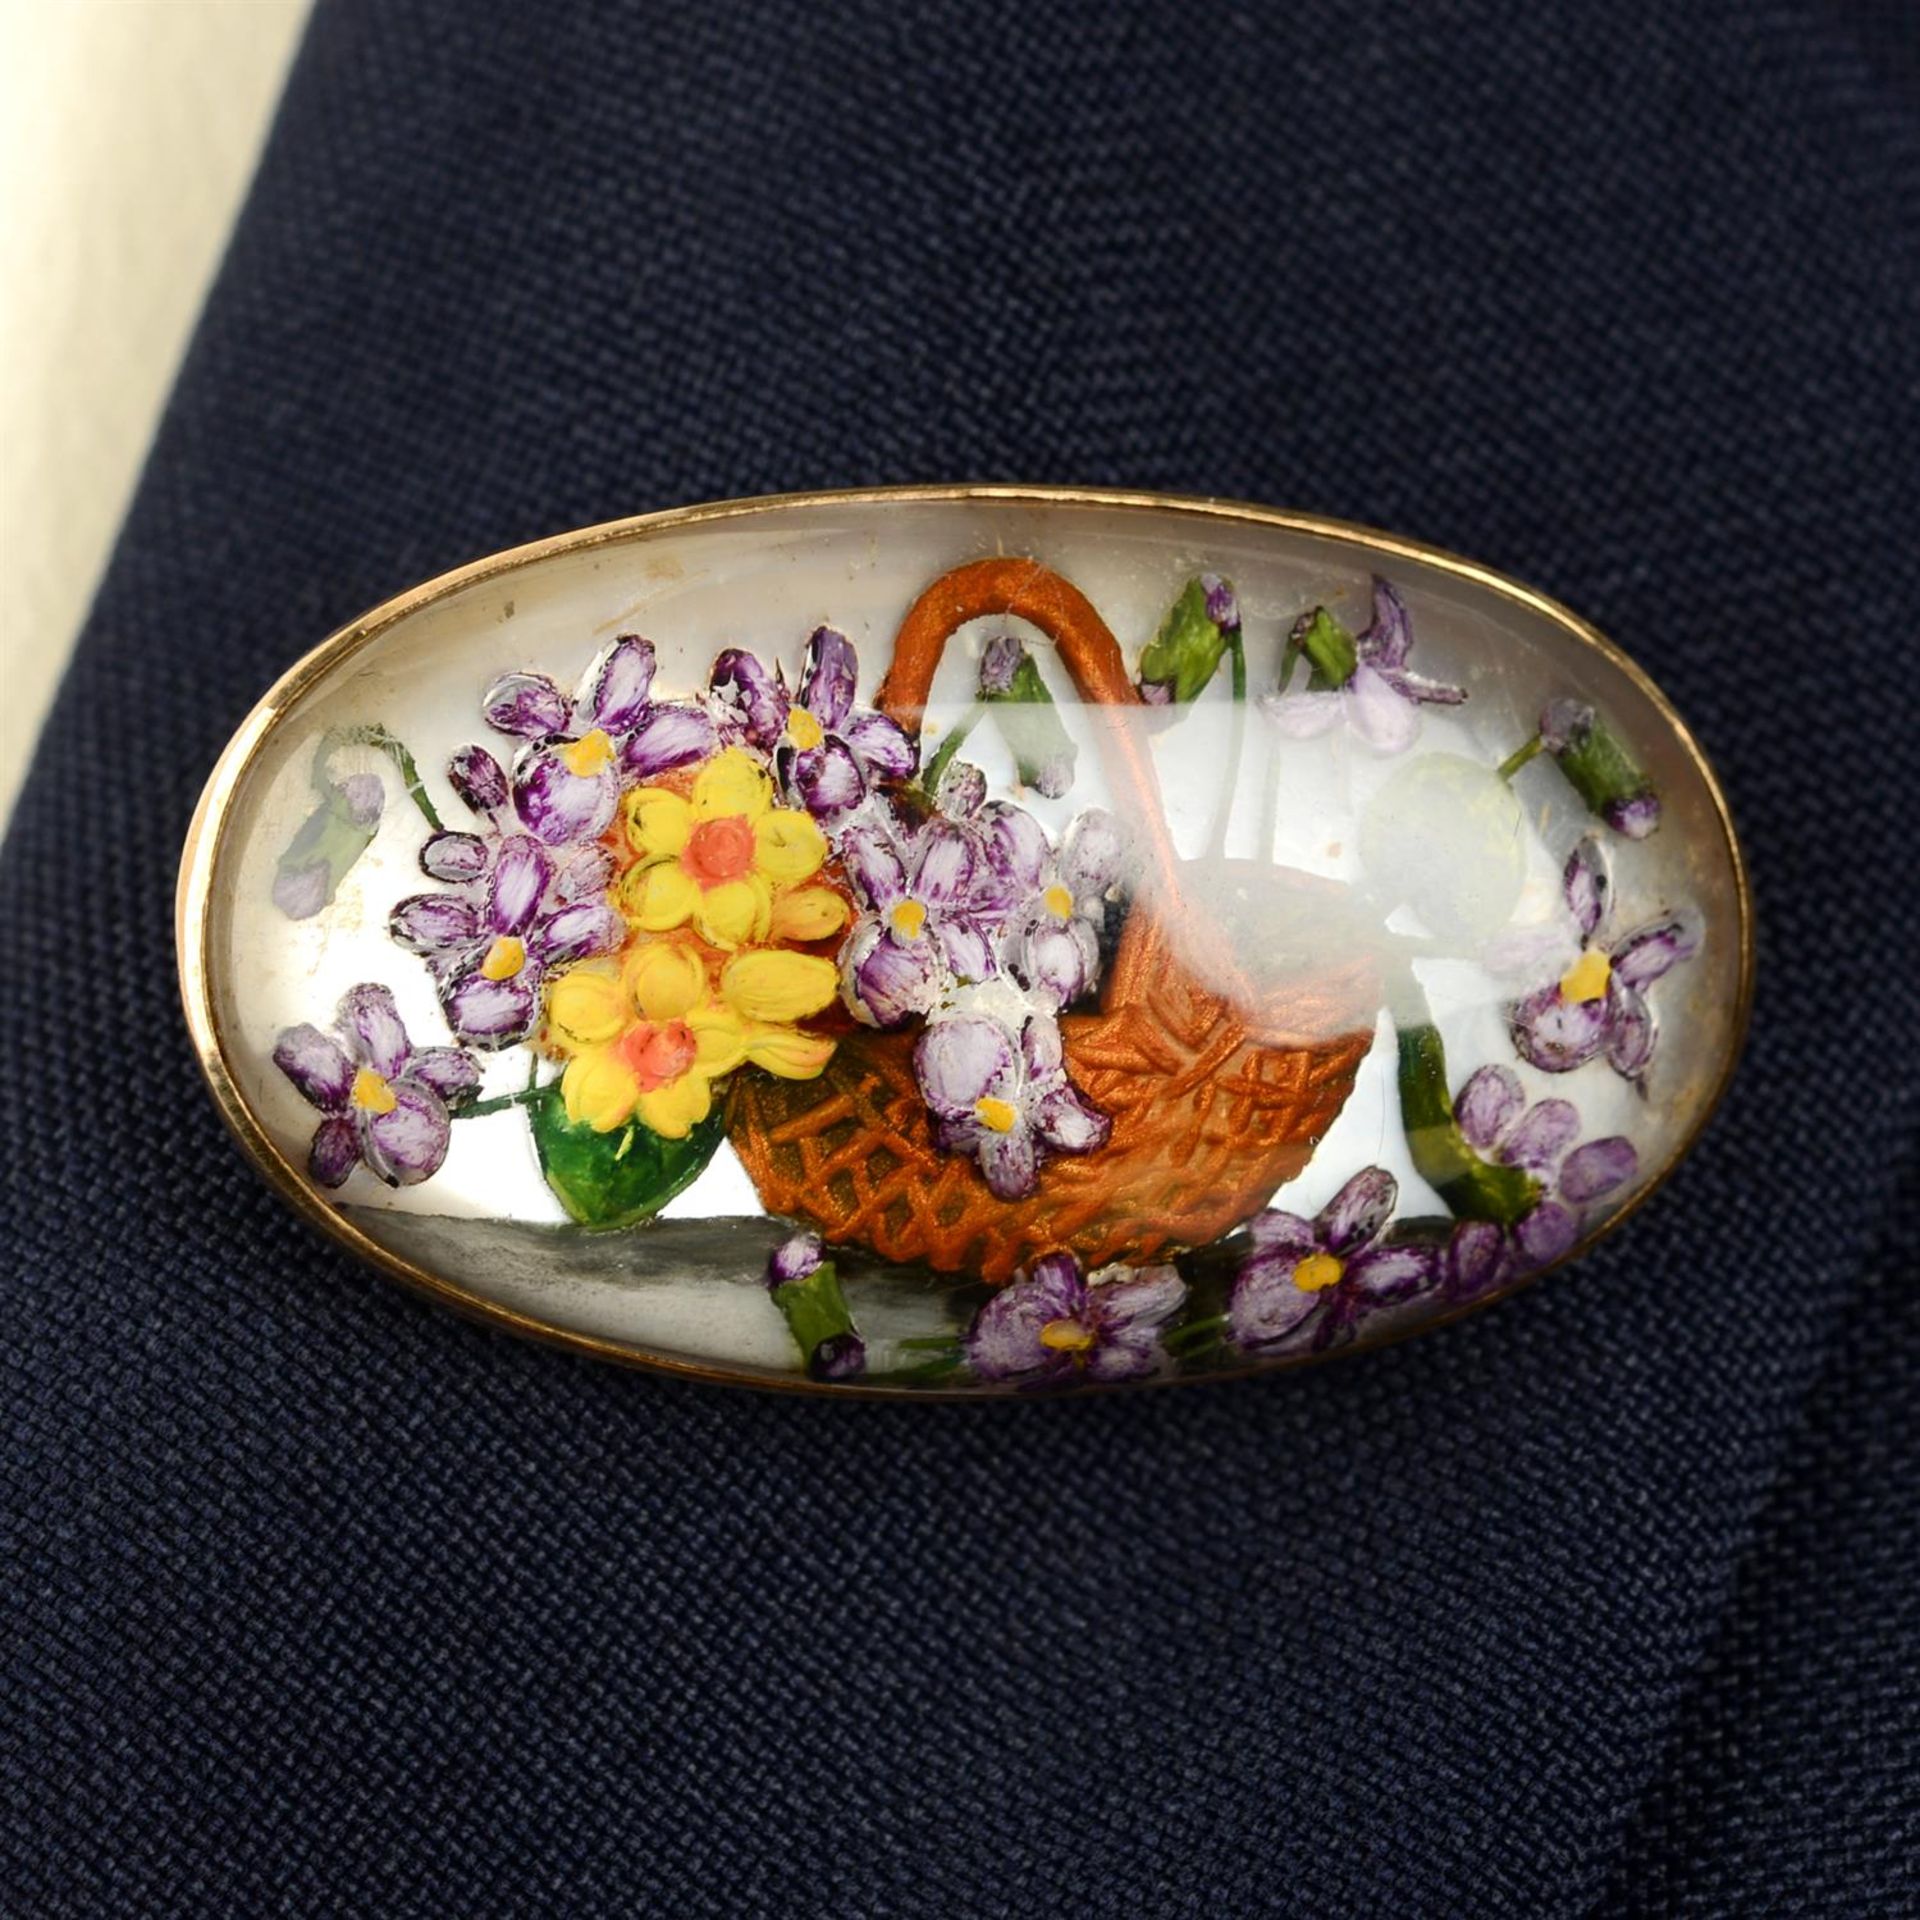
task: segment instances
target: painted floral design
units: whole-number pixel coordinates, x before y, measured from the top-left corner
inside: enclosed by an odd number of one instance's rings
[[[919,764],[914,741],[888,716],[854,706],[859,659],[846,636],[824,625],[810,637],[796,693],[789,698],[783,675],[743,649],[728,649],[717,658],[709,685],[713,708],[724,736],[770,756],[782,792],[823,822],[833,822],[860,805],[875,781],[905,781]]]
[[[650,779],[710,752],[716,742],[710,721],[694,709],[656,706],[648,699],[655,672],[655,651],[647,639],[625,634],[595,658],[585,674],[578,697],[570,700],[555,681],[539,673],[511,672],[496,679],[483,696],[482,715],[495,730],[523,742],[512,769],[512,800],[527,830],[550,847],[596,838],[611,824],[625,779]]]
[[[687,941],[641,940],[621,965],[602,962],[572,968],[549,990],[546,1044],[566,1064],[560,1085],[569,1121],[604,1134],[636,1119],[663,1138],[682,1139],[713,1110],[715,1084],[748,1062],[782,1078],[807,1079],[820,1073],[833,1052],[833,1042],[801,1032],[797,1023],[830,1003],[838,982],[832,963],[814,956],[777,950],[736,955],[713,973],[707,957]]]
[[[802,1231],[779,1243],[769,1259],[767,1277],[769,1288],[775,1288],[805,1280],[818,1271],[826,1257],[824,1242],[818,1234]]]
[[[1373,619],[1358,637],[1350,635],[1321,607],[1297,622],[1285,659],[1280,685],[1259,703],[1281,733],[1298,738],[1313,736],[1341,724],[1381,754],[1398,754],[1411,746],[1419,734],[1419,708],[1427,704],[1455,705],[1467,699],[1465,689],[1416,674],[1407,664],[1413,641],[1410,618],[1400,595],[1385,579],[1373,581]],[[1307,686],[1295,692],[1287,688],[1297,656],[1309,668]]]
[[[1010,975],[1051,1011],[1063,1009],[1086,997],[1099,978],[1101,936],[1107,925],[1110,896],[1129,871],[1129,841],[1114,816],[1103,809],[1090,809],[1073,820],[1056,856],[1044,843],[1025,839],[1007,850],[1006,865],[1027,904],[1009,921],[1001,946]]]
[[[1108,1267],[1084,1277],[1073,1255],[1063,1252],[1043,1256],[980,1308],[965,1335],[964,1352],[973,1374],[984,1382],[1038,1388],[1090,1382],[1115,1383],[1149,1377],[1165,1367],[1164,1333],[1186,1297],[1186,1286],[1174,1266]]]
[[[968,763],[956,762],[942,775],[938,813],[917,824],[862,822],[842,835],[838,849],[866,910],[856,922],[844,953],[848,1005],[860,1019],[883,1028],[896,1028],[950,1006],[962,988],[1005,976],[1027,995],[1030,1011],[1051,1014],[1083,998],[1096,986],[1111,894],[1128,872],[1127,838],[1110,812],[1093,808],[1076,817],[1058,850],[1034,816],[1009,802],[986,800],[984,778]]]
[[[1242,617],[1238,596],[1231,582],[1208,572],[1192,578],[1174,602],[1155,637],[1142,649],[1137,687],[1141,702],[1152,707],[1168,707],[1192,701],[1213,680],[1223,659],[1230,656],[1243,665]]]
[[[977,701],[993,711],[1001,734],[1013,756],[1017,779],[1044,797],[1056,798],[1067,792],[1074,781],[1079,749],[1054,708],[1036,662],[1025,646],[1012,634],[999,634],[989,640],[983,650],[976,685]]]
[[[914,1070],[943,1150],[975,1159],[991,1191],[1002,1199],[1024,1196],[1033,1190],[1042,1161],[1053,1154],[1086,1154],[1104,1145],[1112,1125],[1072,1084],[1066,1072],[1058,1027],[1044,1016],[1029,1017],[1017,1033],[990,1017],[961,1015],[930,1023],[914,1046]]]
[[[282,1030],[272,1053],[275,1064],[307,1102],[324,1116],[309,1145],[308,1168],[317,1185],[330,1190],[340,1187],[360,1164],[389,1186],[412,1185],[432,1177],[445,1161],[452,1129],[448,1103],[473,1094],[480,1076],[471,1056],[457,1048],[413,1046],[389,988],[377,983],[352,987],[340,1002],[332,1035],[306,1023]]]
[[[765,769],[745,750],[728,747],[700,766],[686,795],[667,787],[642,786],[627,795],[619,810],[633,862],[618,884],[615,897],[635,928],[651,934],[689,926],[706,943],[727,950],[767,941],[819,938],[837,929],[845,917],[844,905],[830,889],[809,886],[828,858],[827,840],[809,812],[775,805],[773,785]]]
[[[463,887],[407,897],[393,908],[389,930],[396,943],[428,960],[452,1031],[465,1044],[494,1049],[527,1039],[537,1024],[542,983],[548,974],[579,961],[616,951],[626,938],[626,925],[604,896],[606,861],[589,858],[558,859],[529,834],[467,836],[480,846],[479,873]]]
[[[1616,1072],[1633,1081],[1643,1076],[1653,1057],[1658,1030],[1644,990],[1697,951],[1700,933],[1689,916],[1669,913],[1614,938],[1606,937],[1610,881],[1605,855],[1590,836],[1576,846],[1563,872],[1563,894],[1578,937],[1578,949],[1554,979],[1526,996],[1511,1011],[1511,1030],[1516,1051],[1530,1064],[1550,1073],[1567,1073],[1603,1055]]]
[[[1313,1220],[1276,1208],[1259,1213],[1247,1224],[1252,1247],[1237,1273],[1227,1309],[1229,1338],[1242,1351],[1263,1354],[1320,1351],[1351,1338],[1357,1324],[1371,1311],[1409,1298],[1435,1283],[1439,1271],[1437,1250],[1421,1244],[1394,1244],[1386,1236],[1398,1200],[1398,1184],[1389,1172],[1374,1166],[1354,1175]]]
[[[1638,1154],[1630,1139],[1616,1135],[1579,1143],[1582,1122],[1577,1109],[1565,1099],[1547,1098],[1529,1104],[1518,1076],[1509,1068],[1491,1063],[1477,1070],[1462,1087],[1455,1106],[1456,1119],[1469,1145],[1492,1162],[1524,1171],[1538,1184],[1537,1201],[1509,1229],[1484,1220],[1463,1221],[1453,1230],[1445,1258],[1445,1283],[1450,1293],[1471,1297],[1550,1264],[1577,1244],[1588,1210],[1632,1182],[1638,1172]]]
[[[1662,805],[1649,777],[1589,702],[1563,697],[1547,702],[1540,715],[1537,738],[1586,805],[1608,826],[1629,840],[1645,840],[1659,828]]]
[[[1012,880],[994,860],[988,837],[938,813],[915,826],[875,822],[855,825],[841,836],[839,853],[865,910],[854,925],[843,956],[847,1003],[858,1018],[886,1030],[936,1012],[959,986],[992,979],[997,971],[996,938],[1015,897]]]
[[[371,842],[385,807],[384,785],[376,773],[356,773],[334,779],[322,773],[316,781],[321,798],[281,857],[273,884],[273,901],[289,919],[311,918],[330,903],[342,878]]]
[[[391,940],[426,963],[454,1046],[413,1046],[386,986],[355,986],[328,1030],[287,1027],[272,1057],[320,1117],[308,1158],[315,1183],[337,1190],[359,1166],[396,1187],[430,1178],[445,1162],[454,1121],[518,1111],[551,1192],[582,1227],[619,1229],[652,1219],[729,1138],[771,1213],[804,1224],[772,1249],[765,1284],[811,1378],[845,1382],[882,1372],[1027,1390],[1124,1381],[1217,1364],[1222,1353],[1282,1358],[1342,1347],[1384,1308],[1475,1299],[1555,1261],[1633,1186],[1639,1154],[1625,1134],[1589,1140],[1571,1100],[1536,1098],[1504,1062],[1479,1064],[1456,1093],[1413,959],[1437,958],[1445,928],[1422,905],[1414,933],[1380,928],[1381,954],[1402,969],[1381,1043],[1398,1061],[1399,1114],[1412,1164],[1452,1218],[1398,1221],[1398,1182],[1382,1165],[1355,1171],[1312,1218],[1278,1204],[1261,1175],[1198,1177],[1233,1202],[1152,1266],[1112,1264],[1113,1240],[1057,1247],[1015,1269],[1015,1247],[1050,1244],[1049,1163],[1112,1151],[1178,1196],[1179,1145],[1236,1055],[1248,1138],[1266,1122],[1258,1076],[1299,1043],[1250,1030],[1229,1037],[1138,1000],[1139,967],[1123,967],[1125,1048],[1101,976],[1160,895],[1135,886],[1134,843],[1173,859],[1130,813],[1109,755],[1097,771],[1116,807],[1049,808],[1077,779],[1079,746],[1047,689],[1076,658],[1055,627],[1073,597],[1056,593],[1023,629],[986,635],[967,716],[947,726],[923,774],[917,738],[859,700],[857,649],[833,626],[813,630],[795,684],[744,647],[729,647],[661,699],[653,644],[627,633],[596,654],[573,690],[541,671],[503,672],[483,694],[484,720],[515,752],[464,745],[444,772],[467,817],[443,824],[403,745],[377,724],[327,734],[273,886],[284,914],[313,917],[373,840],[388,790],[379,776],[333,770],[341,746],[384,754],[428,824],[417,858],[429,885],[390,908]],[[1322,607],[1268,624],[1218,575],[1190,577],[1151,640],[1106,667],[1107,699],[1141,697],[1156,739],[1230,668],[1231,730],[1207,852],[1239,887],[1227,850],[1253,647],[1278,668],[1262,706],[1284,739],[1346,729],[1383,756],[1412,746],[1425,708],[1458,704],[1466,689],[1414,672],[1407,605],[1387,580],[1373,580],[1370,625],[1351,635]],[[1615,932],[1601,842],[1586,838],[1565,865],[1558,947],[1508,956],[1523,994],[1505,1005],[1514,1055],[1559,1075],[1597,1059],[1643,1083],[1656,1040],[1647,989],[1699,947],[1695,922],[1679,912]],[[902,1182],[952,1208],[1033,1202],[998,1271],[981,1264],[939,1336],[866,1341],[851,1306],[900,1264],[958,1258],[866,1237],[903,1209]],[[1659,824],[1659,800],[1621,735],[1588,704],[1549,699],[1534,732],[1504,763],[1447,753],[1414,759],[1411,773],[1450,761],[1499,794],[1501,832],[1523,831],[1514,777],[1536,757],[1630,851]],[[1106,1114],[1068,1074],[1062,1019],[1090,1078],[1136,1056],[1163,1073],[1171,1119],[1162,1135],[1120,1099]],[[778,1191],[752,1157],[753,1127],[807,1136],[823,1155]],[[482,1100],[478,1058],[524,1046],[529,1073]],[[1364,847],[1349,910],[1391,919]],[[960,749],[997,731],[1010,799]],[[1177,856],[1212,883],[1189,808]]]
[[[487,876],[504,841],[526,836],[526,828],[514,805],[509,777],[496,758],[483,746],[469,744],[451,755],[446,770],[448,782],[478,823],[475,829],[436,827],[422,844],[418,863],[426,876],[449,886],[466,886]],[[613,870],[611,854],[598,841],[586,840],[547,849],[553,898],[566,901],[586,899],[604,891]]]
[[[804,1355],[809,1376],[820,1381],[845,1381],[858,1378],[867,1369],[867,1344],[854,1326],[835,1268],[819,1235],[802,1231],[779,1244],[770,1256],[766,1279],[776,1307],[781,1311]]]

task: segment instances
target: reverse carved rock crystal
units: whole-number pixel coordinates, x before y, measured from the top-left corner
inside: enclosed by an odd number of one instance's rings
[[[182,873],[182,979],[206,1070],[245,1143],[302,1208],[368,1258],[468,1308],[609,1354],[730,1379],[873,1391],[1015,1393],[1208,1376],[1364,1346],[1501,1295],[1586,1244],[1667,1172],[1703,1124],[1736,1055],[1750,982],[1744,877],[1716,786],[1688,734],[1645,677],[1568,614],[1479,570],[1389,539],[1274,513],[1096,494],[971,488],[730,503],[575,534],[449,575],[340,632],[269,695],[213,775]]]

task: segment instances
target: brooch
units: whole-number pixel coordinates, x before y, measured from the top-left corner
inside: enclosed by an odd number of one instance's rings
[[[1751,916],[1740,852],[1712,769],[1651,680],[1576,616],[1487,570],[1396,537],[1256,507],[1087,490],[968,486],[798,496],[697,507],[584,530],[478,562],[387,603],[320,644],[249,715],[207,785],[182,866],[178,939],[187,1017],[218,1106],[270,1180],[339,1241],[430,1294],[512,1329],[702,1377],[843,1391],[980,1395],[1212,1377],[1368,1347],[1499,1299],[1617,1225],[1687,1152],[1732,1073],[1752,988]]]

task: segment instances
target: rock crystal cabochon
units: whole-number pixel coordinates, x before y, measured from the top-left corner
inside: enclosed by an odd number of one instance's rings
[[[250,715],[209,782],[182,869],[180,945],[187,1013],[219,1105],[265,1171],[312,1218],[392,1273],[518,1330],[709,1377],[845,1391],[1020,1393],[1210,1377],[1368,1346],[1501,1296],[1614,1225],[1685,1153],[1732,1070],[1750,993],[1751,952],[1740,854],[1705,760],[1646,676],[1567,612],[1481,569],[1393,538],[1253,508],[1081,492],[963,487],[726,503],[587,530],[478,563],[387,604],[319,646]]]

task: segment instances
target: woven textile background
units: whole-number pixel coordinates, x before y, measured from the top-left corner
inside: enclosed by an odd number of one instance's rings
[[[1895,1913],[1920,1907],[1920,1528],[1910,813],[1920,575],[1920,63],[1911,8],[1803,0],[1392,5],[1379,1],[574,6],[322,0],[259,178],[0,861],[5,1601],[0,1909],[24,1913],[1266,1914]],[[1763,928],[1755,1036],[1728,1106],[1679,1180],[1598,1255],[1517,1301],[1429,1339],[1290,1379],[1084,1404],[897,1408],[730,1394],[616,1371],[475,1330],[366,1274],[297,1225],[244,1166],[197,1084],[174,999],[170,896],[188,812],[220,744],[269,679],[330,628],[391,592],[505,543],[670,503],[784,488],[973,476],[1135,484],[1280,502],[1403,530],[1489,561],[1585,611],[1655,672],[1716,756],[1750,845]]]

